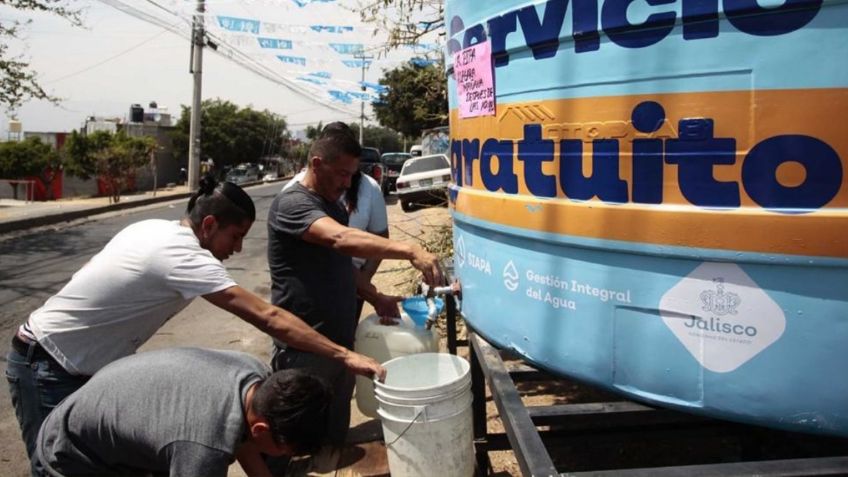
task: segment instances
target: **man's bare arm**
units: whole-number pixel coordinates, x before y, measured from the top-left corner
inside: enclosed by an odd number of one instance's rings
[[[287,343],[297,349],[341,361],[354,373],[369,376],[377,376],[382,380],[385,376],[385,369],[373,359],[353,352],[333,342],[314,330],[299,318],[283,309],[270,304],[240,286],[236,285],[224,290],[203,296],[207,301],[234,314],[269,335]]]
[[[408,260],[417,269],[421,271],[427,284],[433,286],[442,285],[442,274],[438,261],[438,257],[416,244],[395,241],[353,228],[342,225],[329,217],[324,217],[313,222],[302,236],[305,241],[334,249],[346,255],[365,258],[394,259]]]

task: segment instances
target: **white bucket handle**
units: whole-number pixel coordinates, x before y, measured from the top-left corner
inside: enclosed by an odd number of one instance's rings
[[[427,417],[426,412],[428,405],[422,406],[413,406],[416,412],[415,416],[398,436],[394,440],[389,443],[386,443],[386,448],[390,447],[398,441],[412,426],[418,419],[423,413],[424,417],[423,423],[427,421]]]

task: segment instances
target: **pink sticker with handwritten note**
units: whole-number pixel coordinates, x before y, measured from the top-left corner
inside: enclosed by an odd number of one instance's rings
[[[454,54],[454,78],[456,82],[460,118],[468,118],[482,116],[494,116],[496,104],[492,70],[491,51],[490,43],[485,41],[466,48]]]

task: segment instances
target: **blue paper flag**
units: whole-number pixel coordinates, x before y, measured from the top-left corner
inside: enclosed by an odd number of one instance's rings
[[[260,22],[257,20],[246,19],[234,17],[222,16],[217,16],[220,27],[227,30],[237,32],[244,32],[258,34],[260,27]]]
[[[383,93],[387,91],[389,89],[385,86],[377,83],[365,82],[364,81],[359,83],[366,88],[371,89],[378,93]]]
[[[329,46],[334,49],[337,53],[342,54],[355,54],[363,52],[363,44],[359,43],[329,43]]]
[[[259,43],[262,48],[277,49],[292,49],[292,41],[290,40],[263,37],[259,37],[258,40]]]
[[[306,58],[302,57],[291,56],[277,55],[277,58],[281,61],[285,63],[294,64],[304,66],[306,65]]]
[[[337,1],[335,0],[293,0],[293,1],[297,6],[302,8],[303,7],[312,3],[329,3]]]
[[[326,82],[312,77],[306,76],[302,76],[297,78],[298,80],[315,84],[321,86],[325,85],[327,83]]]
[[[423,67],[437,63],[436,62],[436,60],[424,58],[416,57],[410,59],[410,62],[417,66]]]
[[[329,93],[332,99],[339,101],[346,104],[351,104],[352,100],[346,92],[337,90],[328,90]]]
[[[332,33],[341,34],[347,32],[353,32],[354,28],[353,26],[346,26],[324,25],[311,25],[310,28],[315,31],[319,33]]]
[[[363,67],[363,60],[342,60],[343,64],[348,67],[353,68],[359,68]],[[365,61],[364,63],[366,67],[370,65],[372,61]]]

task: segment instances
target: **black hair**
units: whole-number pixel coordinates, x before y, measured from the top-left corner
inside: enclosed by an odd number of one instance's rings
[[[339,122],[333,122],[324,127],[320,136],[312,145],[309,152],[310,157],[318,156],[323,160],[331,163],[337,160],[341,154],[359,158],[361,155],[361,147],[353,132],[346,124]]]
[[[241,224],[246,221],[254,222],[256,214],[254,203],[248,194],[240,187],[230,182],[217,183],[212,176],[207,175],[201,179],[198,190],[190,198],[186,211],[186,216],[194,226],[200,226],[205,216],[212,215],[223,226]]]
[[[347,210],[350,215],[357,210],[358,205],[359,191],[360,184],[363,179],[363,174],[359,169],[351,178],[351,185],[345,192],[345,198],[347,205]]]
[[[351,185],[345,193],[345,198],[347,205],[347,209],[348,213],[352,213],[356,211],[358,206],[358,196],[359,186],[362,179],[362,171],[357,171],[351,178]],[[346,135],[355,141],[356,139],[354,132],[346,123],[337,121],[326,124],[320,133],[321,138],[331,135],[340,134]],[[360,150],[356,157],[361,156],[361,146]]]
[[[277,444],[288,444],[294,448],[295,453],[308,453],[317,450],[324,442],[327,436],[328,418],[328,411],[332,394],[328,385],[321,379],[300,370],[282,370],[274,373],[261,383],[254,395],[252,406],[256,413],[267,421],[273,438]]]
[[[334,134],[338,133],[351,135],[350,136],[355,138],[353,130],[345,123],[337,121],[326,124],[323,128],[321,132],[320,136],[324,136],[330,134]]]

